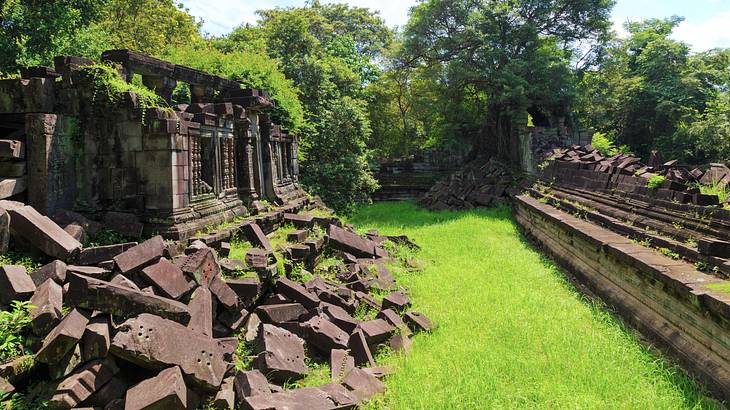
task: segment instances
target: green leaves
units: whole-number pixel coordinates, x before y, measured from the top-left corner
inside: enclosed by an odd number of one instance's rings
[[[30,310],[34,308],[29,302],[13,301],[11,304],[11,310],[0,312],[0,362],[22,355],[24,347],[25,340],[22,334],[29,327],[31,320],[29,315]]]

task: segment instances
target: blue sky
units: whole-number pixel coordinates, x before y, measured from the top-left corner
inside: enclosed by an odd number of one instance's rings
[[[613,19],[617,30],[621,31],[621,24],[627,20],[678,15],[683,16],[687,19],[677,28],[674,37],[691,45],[695,51],[701,51],[716,47],[730,47],[730,0],[618,0],[613,13]],[[303,5],[305,0],[182,0],[193,15],[205,19],[204,31],[216,35],[224,34],[243,22],[255,22],[256,18],[254,13],[257,9]],[[418,2],[415,0],[338,0],[357,6],[378,10],[390,26],[402,26],[407,22],[409,9]]]

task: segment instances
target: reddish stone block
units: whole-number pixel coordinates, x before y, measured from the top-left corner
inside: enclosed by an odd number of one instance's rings
[[[36,290],[36,287],[31,278],[27,273],[25,267],[17,265],[4,265],[0,267],[0,304],[8,304],[14,300],[29,300]]]
[[[148,283],[160,291],[160,295],[173,299],[178,299],[193,289],[195,284],[184,276],[183,271],[178,267],[165,258],[161,258],[157,263],[142,269],[141,275]]]
[[[131,273],[135,273],[156,262],[161,258],[165,248],[164,242],[161,236],[157,236],[127,250],[113,258],[121,273],[126,275]]]
[[[143,381],[132,387],[127,391],[125,401],[125,410],[162,409],[186,409],[188,401],[187,390],[180,367],[175,366],[161,371],[157,376]]]

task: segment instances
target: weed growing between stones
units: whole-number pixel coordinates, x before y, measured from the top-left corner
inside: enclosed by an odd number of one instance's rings
[[[11,302],[10,310],[0,311],[0,362],[4,362],[8,360],[22,355],[27,352],[25,346],[25,334],[31,324],[30,311],[34,307],[27,301],[16,301]]]

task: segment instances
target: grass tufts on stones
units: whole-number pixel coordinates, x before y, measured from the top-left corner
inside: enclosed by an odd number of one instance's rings
[[[418,209],[410,203],[382,203],[361,208],[349,221],[362,228],[376,228],[383,234],[405,234],[422,247],[423,270],[395,272],[399,284],[408,288],[416,310],[426,310],[439,327],[429,335],[415,335],[411,352],[406,355],[387,355],[382,363],[395,366],[396,371],[386,379],[386,395],[369,404],[369,408],[411,409],[418,408],[717,408],[716,403],[706,398],[705,390],[679,368],[645,347],[636,335],[599,304],[581,296],[551,261],[545,259],[523,240],[507,208],[461,212],[430,212]]]

